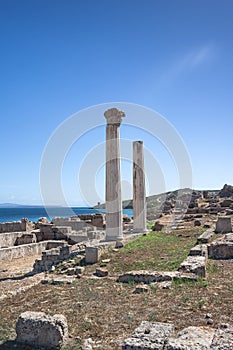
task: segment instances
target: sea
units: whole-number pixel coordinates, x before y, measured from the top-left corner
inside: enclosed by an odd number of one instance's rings
[[[100,213],[105,213],[105,210],[96,209],[89,207],[46,207],[48,208],[42,207],[26,207],[12,208],[8,208],[0,207],[0,222],[6,222],[21,221],[22,218],[28,218],[29,221],[36,222],[39,218],[44,217],[48,218],[49,221],[51,221],[53,217],[68,217],[77,215],[88,214]],[[133,209],[124,209],[122,214],[132,217],[133,215]]]

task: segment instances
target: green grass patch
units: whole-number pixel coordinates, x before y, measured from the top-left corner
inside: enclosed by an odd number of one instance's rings
[[[149,270],[172,271],[177,269],[182,261],[187,257],[191,248],[196,242],[196,237],[197,233],[195,231],[187,237],[186,233],[179,235],[175,232],[168,233],[160,232],[152,232],[146,235],[141,236],[134,239],[120,249],[117,255],[114,255],[114,259],[112,258],[110,250],[106,255],[105,258],[110,258],[111,262],[108,267],[109,271],[116,273],[121,273],[133,270]]]

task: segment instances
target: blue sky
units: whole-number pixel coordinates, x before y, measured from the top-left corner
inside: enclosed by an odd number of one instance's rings
[[[198,189],[220,188],[226,183],[233,184],[232,139],[233,119],[233,23],[232,19],[233,5],[232,0],[168,0],[83,1],[75,0],[0,0],[0,106],[1,128],[0,147],[1,151],[0,202],[10,202],[36,204],[41,203],[39,180],[41,158],[46,145],[52,134],[68,117],[85,108],[99,104],[120,101],[143,105],[160,113],[171,123],[185,143],[192,164],[193,176],[193,187]],[[65,158],[62,178],[65,196],[69,204],[77,205],[85,203],[78,178],[78,170],[83,159],[97,143],[105,142],[105,131],[103,125],[75,143]],[[162,171],[166,190],[178,188],[179,184],[169,155],[159,142],[140,130],[121,125],[121,136],[128,140],[143,139],[145,146],[154,156]],[[129,161],[122,161],[123,195],[127,199],[131,190],[131,165]],[[104,165],[94,176],[100,199],[104,201]],[[148,194],[161,191],[161,178],[154,173],[155,187],[148,185]],[[104,116],[93,115],[94,120],[104,124]],[[96,196],[89,201],[95,203]],[[145,171],[151,171],[149,164]],[[83,186],[89,186],[88,181]]]

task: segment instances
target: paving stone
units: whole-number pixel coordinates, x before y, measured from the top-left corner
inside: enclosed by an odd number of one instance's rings
[[[155,322],[150,322],[144,321],[133,333],[131,338],[126,339],[122,346],[122,350],[163,350],[168,337],[173,335],[174,330],[174,326],[172,324]]]
[[[215,330],[211,328],[207,327],[188,327],[179,332],[176,337],[169,338],[164,350],[209,350],[214,336]]]

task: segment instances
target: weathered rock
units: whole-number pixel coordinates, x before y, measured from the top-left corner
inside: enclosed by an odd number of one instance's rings
[[[169,336],[173,335],[174,330],[174,326],[172,324],[155,322],[153,323],[144,321],[133,333],[131,338],[126,339],[122,346],[122,350],[160,350],[164,349],[164,346]]]
[[[149,292],[149,290],[148,286],[144,285],[138,285],[133,292],[133,294],[138,294],[145,293]]]
[[[224,200],[220,203],[221,207],[229,207],[233,205],[233,200],[231,199],[226,199]]]
[[[220,198],[229,197],[233,196],[233,186],[225,184],[223,188],[224,189],[221,189],[219,193],[218,194],[218,195]]]
[[[225,241],[233,242],[233,233],[229,233],[225,235],[224,238]]]
[[[96,276],[101,277],[106,277],[108,274],[108,270],[101,268],[97,268],[95,274]]]
[[[188,256],[186,260],[182,262],[178,270],[181,271],[188,273],[189,272],[193,273],[199,276],[205,277],[206,273],[206,258],[202,256]]]
[[[202,234],[198,237],[197,241],[199,242],[197,243],[208,243],[210,241],[214,234],[214,231],[211,229],[206,230],[203,234]]]
[[[219,217],[217,221],[216,226],[215,232],[218,233],[227,233],[232,232],[231,218],[229,217]]]
[[[143,283],[148,284],[157,282],[161,282],[172,281],[173,279],[186,281],[188,280],[197,281],[197,277],[198,276],[193,273],[185,273],[177,271],[170,272],[166,272],[148,271],[141,270],[137,271],[131,271],[121,275],[118,278],[118,282],[125,283],[135,282],[136,283]]]
[[[209,223],[204,223],[203,228],[209,229],[210,227],[211,229],[211,224]]]
[[[71,284],[75,282],[75,278],[71,276],[66,276],[68,277],[64,277],[48,278],[41,280],[41,284],[47,284],[58,285]]]
[[[123,283],[127,283],[131,282],[140,283],[150,284],[150,283],[166,281],[171,281],[172,279],[176,274],[177,273],[169,272],[159,272],[155,271],[149,272],[151,271],[138,270],[140,271],[131,271],[119,276],[118,281]]]
[[[212,342],[214,336],[215,330],[207,327],[188,327],[179,332],[176,337],[168,339],[168,341],[164,349],[167,350],[206,350],[210,349],[210,346]]]
[[[92,350],[93,348],[94,340],[93,342],[92,338],[87,338],[89,339],[84,339],[83,343],[82,350]]]
[[[208,254],[209,258],[214,259],[232,259],[233,257],[233,241],[229,241],[223,240],[225,241],[217,241],[213,242],[209,245],[208,246]]]
[[[123,215],[123,223],[131,223],[132,221],[132,219],[127,215]]]
[[[226,324],[220,324],[219,329],[216,329],[208,327],[187,327],[175,335],[173,325],[169,324],[159,323],[142,322],[140,326],[135,330],[131,337],[126,340],[122,346],[122,350],[195,350],[233,350],[233,327]],[[212,319],[208,318],[209,323],[211,323]]]
[[[192,248],[191,249],[189,255],[194,256],[202,256],[207,257],[208,255],[207,245],[205,244],[200,244],[198,245],[197,245]]]
[[[116,240],[115,248],[120,248],[124,247],[124,245],[122,241],[118,240],[117,242]]]
[[[26,244],[36,243],[37,241],[36,235],[33,233],[26,233],[22,235],[23,236],[18,237],[15,243],[16,246]]]
[[[207,321],[207,325],[212,325],[214,323],[213,319],[209,318]]]
[[[201,193],[203,193],[203,197],[204,199],[208,199],[209,195],[208,191],[206,190]]]
[[[23,312],[19,317],[17,321],[16,326],[17,342],[25,343],[36,346],[42,347],[54,348],[60,346],[67,340],[68,336],[68,331],[67,322],[65,316],[59,315],[49,316],[42,312]]]
[[[76,275],[80,275],[84,273],[85,269],[85,267],[79,266],[75,268],[75,273]]]
[[[201,226],[201,221],[199,220],[195,220],[194,222],[194,226]]]
[[[76,274],[76,268],[75,267],[71,267],[67,269],[66,272],[67,275],[71,276]]]
[[[158,221],[156,221],[152,229],[154,231],[162,231],[164,229],[164,225],[162,224]]]
[[[233,349],[233,327],[229,327],[222,329],[218,329],[215,334],[214,337],[212,344],[210,348],[212,350],[228,350]]]

